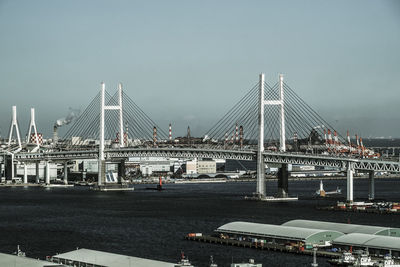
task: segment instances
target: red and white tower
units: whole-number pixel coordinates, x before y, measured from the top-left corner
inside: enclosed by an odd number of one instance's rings
[[[170,122],[169,127],[169,141],[172,141],[172,127]]]

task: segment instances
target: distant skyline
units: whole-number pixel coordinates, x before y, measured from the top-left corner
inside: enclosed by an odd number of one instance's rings
[[[257,82],[259,73],[265,73],[267,83],[274,84],[280,73],[284,74],[285,82],[314,109],[344,135],[347,129],[364,137],[400,137],[400,1],[346,0],[332,1],[173,1],[4,1],[0,1],[0,93],[0,133],[2,137],[8,135],[12,104],[17,106],[21,134],[25,136],[29,124],[30,108],[35,107],[39,131],[50,137],[54,121],[67,115],[69,107],[83,110],[98,92],[102,81],[106,82],[107,90],[114,92],[119,82],[123,83],[125,92],[160,126],[166,131],[172,122],[174,136],[185,135],[187,126],[191,127],[192,136],[202,135]]]

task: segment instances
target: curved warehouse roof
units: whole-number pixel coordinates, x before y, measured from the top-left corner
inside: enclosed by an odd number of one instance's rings
[[[395,250],[400,251],[400,238],[396,237],[383,236],[357,233],[352,233],[350,234],[344,235],[337,238],[332,241],[333,245],[345,245],[352,246],[365,247],[379,249]]]
[[[311,228],[316,229],[337,231],[341,232],[345,234],[356,233],[389,236],[387,235],[400,237],[400,228],[381,227],[377,226],[361,225],[353,224],[337,223],[321,221],[305,220],[291,220],[281,225],[283,226],[287,226],[305,228]]]
[[[257,237],[271,238],[275,238],[291,240],[297,240],[312,243],[322,243],[325,241],[330,241],[344,234],[337,231],[332,231],[316,229],[312,229],[295,227],[276,225],[265,224],[246,222],[239,222],[233,222],[223,225],[216,230],[217,232],[234,234],[238,234]]]

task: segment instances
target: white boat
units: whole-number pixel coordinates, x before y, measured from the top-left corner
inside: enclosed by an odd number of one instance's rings
[[[175,265],[173,266],[176,267],[194,267],[190,262],[187,256],[186,258],[183,252],[181,252],[181,260]]]
[[[210,256],[210,266],[208,267],[218,267],[218,266],[215,262],[214,264],[213,256]]]
[[[373,266],[382,267],[400,267],[400,263],[397,263],[395,262],[390,254],[387,255],[386,254],[383,260],[384,261],[380,261]]]
[[[341,194],[341,189],[338,187],[337,186],[336,190],[332,191],[325,191],[324,188],[322,180],[320,182],[320,186],[319,190],[316,191],[316,195],[323,197],[325,197],[327,195]]]
[[[366,266],[377,266],[375,265],[377,262],[372,260],[368,252],[364,252],[360,254],[358,258],[357,258],[355,263],[354,266],[361,266],[359,267]]]

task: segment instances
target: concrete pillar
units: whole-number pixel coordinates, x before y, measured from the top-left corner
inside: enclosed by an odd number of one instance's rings
[[[370,200],[374,200],[375,198],[375,193],[374,176],[374,171],[370,171],[369,174],[369,198]]]
[[[48,186],[50,183],[50,165],[48,161],[47,161],[45,165],[45,182]]]
[[[14,172],[13,160],[11,155],[7,155],[6,157],[5,155],[5,174],[6,180],[11,180],[13,178]]]
[[[124,181],[125,179],[125,160],[120,160],[122,161],[118,163],[118,183],[121,183],[123,178]]]
[[[24,163],[24,178],[23,183],[26,184],[28,183],[28,170],[27,165],[28,164]]]
[[[289,178],[288,165],[286,164],[282,164],[282,165],[278,170],[278,197],[288,197],[288,176]]]
[[[353,183],[354,167],[353,163],[349,162],[348,164],[347,171],[347,201],[349,202],[353,202]]]
[[[35,163],[36,167],[36,183],[39,184],[40,182],[40,172],[39,165],[40,167],[40,162],[37,162]]]
[[[68,182],[68,167],[67,162],[68,161],[64,162],[64,177],[63,181],[65,185],[66,184],[67,186]]]
[[[105,177],[106,165],[105,160],[99,160],[99,166],[98,183],[99,187],[100,185],[104,185],[105,183]]]

